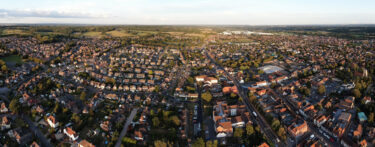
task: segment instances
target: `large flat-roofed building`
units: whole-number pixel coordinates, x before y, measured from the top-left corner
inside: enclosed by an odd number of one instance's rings
[[[258,68],[262,70],[267,74],[269,74],[283,70],[283,69],[277,66],[269,65],[265,66]]]

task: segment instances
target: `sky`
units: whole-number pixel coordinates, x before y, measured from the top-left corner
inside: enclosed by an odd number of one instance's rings
[[[58,23],[81,24],[133,24],[150,25],[156,24],[164,25],[182,24],[211,25],[298,25],[321,24],[375,24],[375,0],[272,0],[0,0],[0,23]]]

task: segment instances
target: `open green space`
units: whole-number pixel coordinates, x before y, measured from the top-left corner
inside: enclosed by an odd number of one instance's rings
[[[17,55],[9,55],[11,56],[1,57],[0,58],[0,59],[4,61],[5,62],[13,62],[22,64],[23,62],[21,57]]]

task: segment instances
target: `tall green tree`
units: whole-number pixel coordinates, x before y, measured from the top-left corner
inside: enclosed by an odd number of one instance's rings
[[[198,138],[192,145],[192,147],[205,147],[205,143],[203,139],[202,138]]]
[[[81,101],[85,101],[86,99],[86,94],[83,90],[83,92],[81,92],[80,99]]]
[[[323,84],[319,86],[318,89],[318,93],[321,95],[325,94],[326,90],[325,86]]]
[[[153,124],[154,127],[158,127],[160,123],[160,121],[158,117],[154,117],[152,120]]]
[[[234,137],[241,138],[243,133],[244,132],[242,128],[235,128],[234,135]]]
[[[206,92],[202,94],[202,99],[206,101],[207,103],[211,102],[212,98],[212,96],[210,92]]]
[[[18,113],[20,108],[21,108],[21,106],[17,98],[13,98],[15,99],[12,99],[9,105],[10,110],[14,113]]]
[[[352,94],[353,92],[353,94],[356,98],[360,98],[361,96],[361,92],[357,89],[353,89]]]
[[[246,126],[246,134],[249,136],[253,135],[255,131],[254,130],[253,126],[249,123],[247,123]]]

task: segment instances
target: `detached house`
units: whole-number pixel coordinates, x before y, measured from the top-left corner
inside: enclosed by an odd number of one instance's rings
[[[219,138],[223,137],[227,137],[232,136],[233,132],[232,123],[230,122],[221,122],[217,124],[219,125],[215,128],[217,133],[217,137]]]
[[[1,123],[0,127],[1,125],[1,130],[9,129],[11,127],[11,123],[10,122],[6,116],[3,116],[2,119]]]
[[[69,127],[66,128],[62,131],[73,141],[77,140],[78,138],[78,136],[74,130],[73,130]]]
[[[0,108],[0,112],[3,113],[7,113],[8,112],[8,108],[6,106],[4,102],[2,102]]]
[[[78,143],[78,147],[94,147],[96,146],[92,144],[86,140],[83,140]]]
[[[142,132],[138,131],[135,131],[134,134],[134,139],[139,141],[143,141],[144,137],[143,139],[143,135]]]
[[[52,128],[56,128],[58,126],[58,122],[56,122],[56,120],[54,116],[51,115],[47,117],[47,122]]]

